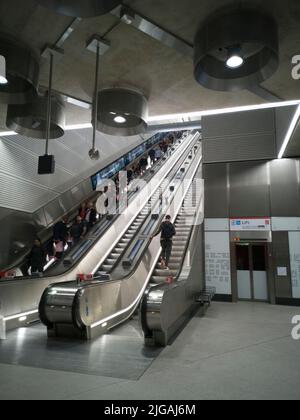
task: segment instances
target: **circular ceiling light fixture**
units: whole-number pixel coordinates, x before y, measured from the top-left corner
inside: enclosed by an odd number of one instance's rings
[[[198,31],[195,38],[194,63],[194,73],[196,81],[206,88],[221,91],[236,91],[244,89],[250,89],[272,76],[279,66],[279,55],[278,26],[272,18],[259,11],[244,8],[239,10],[233,9],[216,13],[210,17]]]
[[[1,78],[0,87],[0,103],[5,104],[25,104],[35,99],[37,95],[37,90],[39,78],[39,73],[40,69],[39,64],[39,59],[35,54],[35,53],[25,46],[14,40],[0,35],[0,74]]]
[[[53,10],[58,13],[69,16],[76,17],[84,18],[103,15],[109,12],[121,4],[122,0],[36,0],[37,3],[43,6]]]
[[[2,55],[0,55],[0,84],[4,84],[4,85],[8,83],[8,81],[6,77],[6,60],[4,56]]]
[[[148,102],[144,95],[136,90],[124,88],[111,88],[100,91],[98,97],[99,106],[97,116],[97,129],[102,132],[111,135],[130,136],[140,134],[145,132],[147,128],[148,112]]]
[[[46,139],[47,129],[47,104],[48,99],[47,94],[44,96],[38,96],[34,102],[23,105],[9,105],[7,109],[7,117],[6,124],[9,129],[23,135],[33,138],[42,139]],[[65,121],[65,106],[61,97],[57,95],[52,94],[51,105],[51,122],[50,126],[49,139],[56,139],[61,137],[64,135]]]

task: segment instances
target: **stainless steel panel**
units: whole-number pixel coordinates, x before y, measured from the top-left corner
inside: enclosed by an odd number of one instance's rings
[[[271,215],[270,209],[269,196],[268,173],[267,163],[246,162],[242,163],[234,163],[230,164],[230,217],[266,217]]]
[[[203,174],[205,185],[205,218],[229,218],[229,206],[227,188],[227,164],[209,164],[203,166]]]
[[[24,255],[32,245],[32,239],[36,231],[36,225],[30,214],[15,211],[7,209],[0,208],[1,239],[0,244],[0,266],[2,270],[11,268],[12,264],[16,264],[16,261],[23,259]]]
[[[271,108],[266,110],[260,110],[217,115],[213,116],[205,116],[202,118],[203,132],[203,139],[223,138],[250,135],[257,135],[265,133],[269,133],[270,134],[274,132],[274,112]]]
[[[297,161],[290,159],[283,159],[270,162],[270,172],[271,180],[270,193],[272,216],[275,217],[296,217],[300,216],[300,194],[299,175],[297,171]]]
[[[203,159],[204,163],[227,162],[273,159],[277,157],[275,142],[275,133],[262,133],[257,135],[249,134],[240,134],[239,136],[231,137],[224,137],[207,139],[203,136]]]
[[[203,162],[205,163],[268,159],[274,159],[277,155],[277,151],[275,145],[275,119],[273,110],[259,110],[257,111],[232,113],[228,114],[203,117],[202,121],[203,141]]]
[[[292,288],[291,275],[290,264],[289,247],[289,243],[288,232],[273,232],[273,242],[272,246],[273,250],[273,266],[275,282],[275,292],[277,298],[292,298]],[[287,277],[278,276],[277,267],[287,267]]]
[[[276,141],[277,149],[278,155],[284,141],[292,120],[295,113],[297,109],[297,106],[291,106],[287,107],[284,107],[276,108],[274,112],[275,112],[276,122]],[[300,148],[298,154],[299,155],[300,153]],[[287,155],[290,156],[290,154]]]

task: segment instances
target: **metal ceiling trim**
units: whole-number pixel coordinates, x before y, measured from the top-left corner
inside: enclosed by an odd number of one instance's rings
[[[116,16],[124,22],[160,42],[164,45],[175,50],[179,53],[193,58],[194,52],[193,45],[189,43],[163,28],[144,16],[135,11],[134,9],[120,6],[116,8],[110,13]]]

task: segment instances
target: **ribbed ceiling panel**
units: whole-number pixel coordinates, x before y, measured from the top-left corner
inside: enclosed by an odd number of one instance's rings
[[[107,136],[97,132],[96,146],[100,151],[100,161],[93,161],[89,159],[88,152],[91,147],[92,129],[80,129],[82,130],[67,131],[62,139],[50,141],[49,154],[55,155],[56,166],[55,175],[37,175],[38,157],[45,153],[45,141],[24,137],[19,135],[0,137],[0,172],[1,178],[0,207],[8,208],[33,213],[58,196],[77,185],[82,181],[101,169],[143,141],[139,135],[127,138]]]
[[[0,192],[0,207],[5,207],[17,210],[21,210],[25,212],[33,212],[32,210],[38,202],[42,206],[51,200],[55,199],[59,195],[52,191],[24,180],[16,178],[12,176],[6,174],[0,173],[0,183],[1,187]]]

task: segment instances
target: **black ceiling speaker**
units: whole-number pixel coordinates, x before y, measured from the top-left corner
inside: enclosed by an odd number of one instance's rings
[[[210,16],[198,31],[195,38],[194,61],[194,73],[196,81],[207,88],[222,91],[236,91],[251,88],[258,85],[273,75],[279,66],[279,52],[278,27],[273,18],[259,11],[243,8],[227,10]]]
[[[37,3],[41,5],[51,9],[58,13],[69,16],[85,18],[89,17],[98,16],[108,13],[116,7],[121,4],[122,0],[36,0]]]

